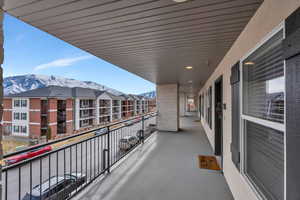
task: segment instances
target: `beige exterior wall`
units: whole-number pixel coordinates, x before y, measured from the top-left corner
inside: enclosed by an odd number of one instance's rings
[[[214,81],[221,75],[223,75],[223,102],[227,104],[227,109],[224,110],[223,127],[223,132],[224,144],[223,148],[224,156],[224,174],[227,181],[233,194],[235,199],[240,200],[254,200],[258,199],[254,192],[249,186],[233,164],[231,160],[230,144],[231,142],[231,92],[230,79],[231,67],[251,50],[265,37],[275,28],[281,23],[295,10],[300,6],[300,0],[265,0],[233,45],[201,90],[199,94],[207,90],[209,86],[213,85]],[[207,124],[202,119],[202,123],[206,132],[212,147],[214,143],[214,130],[210,130]],[[213,89],[213,101],[214,99],[214,87]],[[211,126],[214,127],[214,122]],[[213,123],[214,121],[214,114],[213,116]]]
[[[157,118],[158,125],[158,129],[162,131],[178,131],[179,127],[179,99],[178,84],[166,84],[162,85],[157,85],[157,101],[158,119]]]

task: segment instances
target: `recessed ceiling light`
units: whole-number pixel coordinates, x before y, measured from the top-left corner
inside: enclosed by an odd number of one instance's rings
[[[179,3],[186,2],[188,0],[172,0],[175,2]]]
[[[255,63],[251,61],[247,61],[249,62],[246,62],[243,64],[248,65],[255,65]]]
[[[192,66],[185,66],[185,68],[189,70],[193,68]]]

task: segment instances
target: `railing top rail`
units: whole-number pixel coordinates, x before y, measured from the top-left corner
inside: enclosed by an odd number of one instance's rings
[[[151,112],[153,113],[148,113],[140,116],[124,120],[114,123],[101,127],[95,128],[90,130],[84,131],[78,134],[76,134],[66,137],[56,140],[50,142],[37,145],[27,148],[11,153],[3,155],[3,159],[16,155],[30,151],[40,148],[50,145],[60,142],[70,139],[80,136],[82,136],[95,131],[105,128],[118,125],[132,120],[137,119],[141,117],[149,116],[153,116],[157,115],[157,112]],[[52,150],[51,152],[53,152]]]
[[[60,151],[71,147],[77,145],[81,143],[87,142],[87,141],[98,137],[102,137],[109,134],[107,132],[99,135],[97,135],[87,138],[81,140],[77,142],[68,144],[59,148],[55,149],[40,155],[27,159],[22,161],[2,168],[2,172],[4,172],[10,169],[18,167],[21,167],[26,164],[43,158]],[[155,112],[151,113],[148,113],[148,114],[127,120],[121,121],[124,122],[136,119],[141,117],[148,116],[146,119],[157,116],[157,113]],[[104,128],[108,128],[117,124],[122,123],[120,122],[114,124],[106,126],[96,129],[95,130],[103,129]],[[124,127],[126,127],[126,125],[124,125],[124,126],[111,129],[108,130],[113,131],[120,129]],[[88,133],[92,132],[92,130],[89,131],[84,134]],[[49,143],[45,144],[42,145],[49,145]],[[79,134],[82,135],[84,135],[83,134]],[[80,135],[75,135],[78,136]]]

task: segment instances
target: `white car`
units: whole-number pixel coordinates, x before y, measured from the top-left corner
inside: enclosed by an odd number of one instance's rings
[[[109,131],[108,130],[107,128],[102,128],[94,132],[94,135],[97,136],[105,134]]]
[[[119,141],[119,146],[120,150],[125,151],[129,150],[132,147],[138,143],[138,138],[135,136],[126,136],[122,138]]]

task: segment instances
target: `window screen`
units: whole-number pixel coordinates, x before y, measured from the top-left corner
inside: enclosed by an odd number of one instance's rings
[[[284,155],[284,137],[282,132],[248,121],[245,121],[245,131],[246,141],[245,146],[247,154],[245,162],[246,162],[245,169],[246,174],[254,184],[263,194],[268,200],[283,200],[284,198]]]
[[[283,123],[284,119],[284,64],[282,46],[283,31],[280,31],[246,59],[243,62],[243,113],[255,117],[272,121]]]

